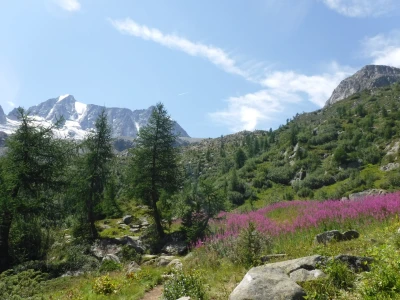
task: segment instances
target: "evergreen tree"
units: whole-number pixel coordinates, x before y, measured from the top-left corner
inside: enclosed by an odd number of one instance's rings
[[[78,186],[77,192],[80,194],[75,196],[83,201],[82,205],[84,216],[81,222],[84,227],[89,239],[95,239],[98,235],[95,225],[96,217],[96,210],[104,199],[104,192],[110,178],[111,170],[111,162],[113,157],[111,129],[108,123],[105,111],[104,109],[97,118],[94,131],[87,137],[83,144],[84,149],[84,153],[80,160],[80,176],[76,178],[80,181],[75,184]]]
[[[172,133],[173,123],[162,103],[158,103],[154,109],[150,118],[147,126],[141,128],[139,132],[135,147],[132,152],[132,158],[130,166],[130,181],[132,185],[133,193],[152,209],[153,216],[158,234],[161,239],[164,235],[164,231],[161,222],[161,214],[156,206],[162,193],[172,194],[178,190],[180,182],[180,170],[178,166],[178,155],[177,150],[174,146],[177,137]]]
[[[26,223],[39,216],[50,217],[55,214],[54,205],[51,197],[53,192],[57,191],[62,184],[62,174],[66,163],[68,150],[62,141],[53,138],[53,129],[59,125],[61,121],[50,127],[43,127],[34,125],[31,119],[23,108],[18,108],[21,124],[17,130],[7,141],[8,150],[5,157],[1,158],[0,168],[0,271],[6,269],[11,263],[9,250],[12,225],[19,219]],[[38,252],[38,249],[32,249],[32,245],[26,243],[21,245],[26,253]],[[48,222],[44,219],[41,223],[47,226]]]
[[[235,162],[238,169],[239,167],[239,169],[244,166],[246,159],[246,155],[242,148],[240,148],[236,151],[235,156]]]

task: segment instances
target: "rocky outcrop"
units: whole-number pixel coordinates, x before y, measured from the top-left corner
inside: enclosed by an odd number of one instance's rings
[[[326,107],[331,105],[356,93],[366,89],[372,89],[390,85],[396,82],[400,82],[400,69],[388,66],[378,65],[367,65],[350,77],[342,81],[338,86],[333,92],[330,98],[326,101]]]
[[[386,171],[385,172],[391,171],[395,169],[398,169],[400,166],[400,164],[398,163],[387,163],[389,164],[380,167],[381,172],[382,171]]]
[[[369,196],[378,195],[384,195],[388,193],[384,190],[380,189],[370,189],[362,192],[350,194],[349,196],[349,200],[358,200]]]
[[[6,124],[7,120],[6,121],[6,116],[1,106],[0,107],[0,124]]]

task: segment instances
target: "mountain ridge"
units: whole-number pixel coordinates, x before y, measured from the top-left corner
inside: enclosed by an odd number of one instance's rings
[[[95,121],[102,110],[105,109],[108,120],[111,127],[113,137],[127,136],[135,138],[140,128],[146,125],[155,106],[151,106],[147,109],[131,110],[127,108],[109,107],[105,107],[93,104],[86,104],[78,101],[71,95],[63,95],[56,98],[52,98],[26,109],[38,124],[51,124],[61,117],[65,118],[65,122],[59,133],[62,137],[77,139],[83,139],[88,132],[95,127]],[[18,125],[18,112],[16,108],[7,115],[5,123],[0,111],[0,123],[4,126],[0,126],[0,130],[10,134],[15,130]],[[182,137],[189,137],[186,131],[174,120],[174,133]]]
[[[377,88],[385,86],[390,85],[396,82],[400,82],[400,68],[382,65],[366,65],[354,74],[351,76],[345,79],[336,87],[332,93],[331,97],[326,101],[325,107],[329,106],[354,94],[363,90]]]

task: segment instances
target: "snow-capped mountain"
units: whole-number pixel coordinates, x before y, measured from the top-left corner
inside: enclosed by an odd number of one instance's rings
[[[105,109],[110,126],[111,125],[113,137],[136,137],[140,128],[146,125],[154,107],[152,106],[147,109],[139,110],[132,110],[125,108],[105,108],[101,106],[92,104],[86,104],[79,102],[71,95],[64,95],[59,97],[50,99],[35,106],[31,107],[27,110],[38,124],[49,125],[54,122],[62,116],[65,120],[63,127],[58,130],[58,134],[62,137],[77,139],[83,139],[88,132],[94,128],[95,122],[102,109]],[[18,116],[17,109],[12,110],[5,119],[1,117],[5,116],[0,106],[0,131],[10,134],[15,131],[19,124],[17,116]],[[189,137],[185,130],[176,122],[174,122],[174,131],[178,136],[185,137]]]

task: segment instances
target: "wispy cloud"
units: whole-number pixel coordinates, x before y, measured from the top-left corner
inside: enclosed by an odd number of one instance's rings
[[[189,94],[189,92],[185,92],[183,93],[179,93],[178,96],[183,96]]]
[[[78,0],[55,0],[58,5],[63,9],[68,11],[71,12],[79,11],[81,9],[81,5]]]
[[[227,105],[225,109],[208,114],[214,121],[228,126],[232,131],[256,129],[261,123],[275,119],[277,114],[293,107],[293,103],[297,103],[310,101],[318,107],[322,107],[338,83],[353,71],[346,67],[333,63],[329,66],[326,73],[315,75],[307,75],[291,71],[278,71],[266,73],[265,63],[255,61],[239,62],[223,49],[215,46],[191,41],[175,34],[166,34],[158,29],[139,24],[130,19],[123,20],[110,20],[111,24],[121,33],[126,34],[146,40],[152,41],[166,47],[178,50],[190,55],[204,58],[228,73],[238,75],[249,81],[259,85],[259,91],[241,96],[231,97],[226,100]],[[177,96],[182,96],[188,93],[182,93]]]
[[[396,67],[400,67],[400,30],[396,30],[388,34],[379,34],[375,36],[364,39],[363,44],[364,49],[363,50],[365,55],[373,59],[373,64],[382,65],[388,65]]]
[[[120,32],[126,34],[141,38],[145,40],[149,40],[170,48],[179,50],[193,56],[203,57],[226,72],[234,74],[247,78],[250,76],[247,72],[239,67],[237,61],[221,48],[192,41],[174,34],[165,34],[158,29],[154,28],[150,28],[144,25],[141,25],[128,18],[124,20],[110,20],[111,24]]]
[[[318,107],[322,107],[340,81],[354,73],[354,69],[339,65],[334,62],[328,66],[326,73],[316,75],[306,75],[297,73],[293,71],[279,71],[270,73],[260,83],[265,88],[255,93],[252,93],[237,97],[230,97],[227,101],[228,104],[226,109],[210,114],[210,117],[216,122],[227,125],[234,132],[240,130],[252,130],[263,127],[269,123],[277,118],[282,119],[282,112],[288,114],[288,110],[295,105],[309,101],[313,102]],[[293,117],[289,115],[286,117]]]
[[[334,10],[340,14],[350,17],[367,17],[371,16],[376,17],[388,14],[399,8],[399,0],[322,0],[330,9]]]

